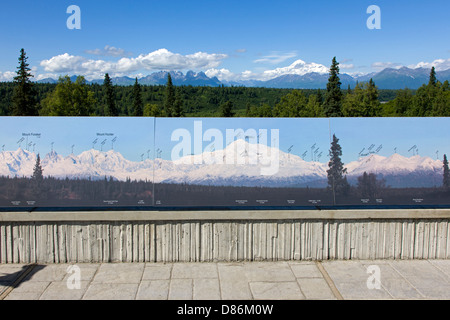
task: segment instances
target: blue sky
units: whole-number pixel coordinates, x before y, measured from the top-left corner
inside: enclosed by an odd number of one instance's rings
[[[389,157],[396,152],[401,155],[407,157],[413,156],[412,151],[407,151],[416,144],[419,156],[426,156],[436,160],[438,150],[439,159],[442,159],[444,153],[450,156],[450,148],[448,142],[450,138],[450,118],[332,118],[328,119],[322,118],[315,119],[307,118],[272,118],[268,119],[248,118],[204,118],[200,119],[192,118],[156,118],[155,139],[158,148],[163,150],[162,158],[170,159],[170,152],[179,141],[171,142],[171,136],[173,131],[178,128],[186,128],[191,134],[191,144],[193,149],[194,141],[194,121],[202,120],[203,133],[210,128],[217,128],[223,133],[225,146],[225,133],[226,129],[266,129],[279,129],[279,148],[286,153],[292,145],[291,153],[300,156],[307,152],[304,160],[311,161],[311,147],[315,144],[315,149],[319,148],[319,153],[323,152],[320,162],[328,162],[328,152],[330,148],[330,138],[334,133],[338,139],[343,151],[342,159],[345,164],[358,159],[360,151],[364,148],[366,153],[373,143],[373,151],[382,146],[378,154],[382,156]],[[208,146],[211,142],[203,142],[203,150]]]
[[[149,156],[153,158],[154,130],[154,118],[140,118],[124,117],[118,118],[90,117],[86,118],[82,117],[2,117],[0,121],[0,147],[4,147],[4,151],[13,151],[19,148],[19,141],[24,138],[20,144],[20,148],[40,153],[42,158],[51,151],[53,142],[53,150],[59,154],[66,156],[72,153],[72,145],[74,145],[73,154],[78,155],[84,151],[92,149],[107,151],[112,149],[112,141],[115,137],[114,150],[119,152],[127,159],[133,161],[140,161],[142,153],[147,159],[147,150],[151,150]],[[27,147],[27,142],[35,144]],[[96,145],[92,143],[97,139]]]
[[[324,71],[329,67],[332,57],[336,56],[341,65],[341,72],[352,73],[378,71],[387,66],[429,67],[433,65],[442,70],[450,68],[450,25],[448,18],[450,4],[449,0],[409,1],[404,0],[302,1],[252,1],[214,1],[208,0],[174,1],[58,0],[45,1],[26,0],[2,2],[0,12],[0,81],[10,79],[16,67],[20,48],[25,48],[37,79],[64,74],[84,74],[88,79],[99,78],[106,72],[116,75],[140,76],[161,70],[204,71],[225,80],[264,79],[290,72]],[[77,4],[81,10],[81,30],[69,30],[66,25],[68,5]],[[369,30],[366,26],[368,6],[375,4],[381,8],[381,30]],[[292,65],[298,59],[305,63]],[[25,18],[19,19],[19,12]]]
[[[194,148],[194,140],[199,138],[195,136],[194,129],[194,121],[201,121],[202,127],[202,135],[209,129],[219,129],[223,136],[222,146],[226,147],[226,129],[232,129],[234,130],[241,129],[245,130],[254,129],[258,134],[260,129],[267,130],[267,144],[271,146],[271,130],[275,129],[279,130],[279,148],[286,153],[292,145],[291,153],[301,156],[307,151],[304,160],[311,161],[311,146],[316,145],[314,149],[319,148],[318,154],[322,151],[321,162],[326,161],[329,147],[329,120],[324,118],[317,119],[285,118],[269,118],[265,119],[251,118],[156,118],[155,139],[157,144],[156,147],[162,150],[161,158],[170,159],[172,148],[180,142],[178,141],[171,141],[172,132],[179,128],[187,129],[191,136],[191,143],[192,153],[196,154]],[[208,151],[207,146],[212,142],[208,141],[203,141],[202,146],[203,152]]]
[[[172,132],[179,128],[186,128],[191,134],[192,149],[194,144],[194,121],[202,121],[202,133],[211,128],[219,129],[224,137],[223,145],[225,146],[226,129],[259,129],[268,129],[268,141],[270,145],[270,129],[279,129],[279,148],[286,153],[292,145],[291,153],[300,156],[307,152],[304,159],[311,162],[311,147],[319,148],[318,153],[323,152],[319,162],[328,162],[328,151],[330,147],[330,137],[333,133],[339,138],[343,153],[342,159],[345,164],[357,160],[359,153],[364,147],[366,151],[373,144],[375,149],[383,145],[378,154],[388,157],[394,153],[395,147],[398,154],[408,157],[413,156],[412,151],[407,151],[416,144],[419,155],[436,159],[436,150],[440,160],[444,154],[450,155],[449,143],[450,139],[450,118],[320,118],[316,119],[294,118],[273,118],[267,119],[247,118],[156,118],[156,127],[154,118],[138,118],[128,117],[114,118],[100,117],[76,118],[54,117],[9,117],[0,119],[0,147],[6,151],[17,150],[19,139],[24,138],[20,145],[24,150],[27,143],[36,143],[34,150],[44,156],[51,151],[51,142],[56,153],[66,156],[70,154],[74,145],[74,155],[93,148],[93,141],[97,140],[94,149],[101,150],[101,143],[106,140],[102,151],[110,151],[112,140],[117,137],[113,148],[131,161],[140,161],[142,153],[147,159],[147,151],[150,150],[149,155],[152,159],[157,148],[162,149],[162,158],[170,159],[172,149],[179,141],[171,141]],[[201,149],[205,151],[210,142],[205,140]],[[32,151],[33,145],[27,148]],[[27,137],[28,132],[33,134]],[[39,139],[35,134],[40,134]]]
[[[358,159],[358,153],[365,148],[365,154],[372,144],[375,145],[372,149],[374,151],[382,144],[382,148],[378,154],[387,157],[395,153],[395,151],[402,156],[409,157],[413,156],[413,151],[408,151],[415,145],[420,156],[426,156],[436,160],[438,155],[441,161],[444,154],[450,155],[450,132],[448,129],[450,125],[450,118],[407,118],[330,118],[330,124],[331,134],[335,134],[338,139],[343,151],[343,155],[342,160],[347,163]],[[437,156],[436,151],[439,151]]]

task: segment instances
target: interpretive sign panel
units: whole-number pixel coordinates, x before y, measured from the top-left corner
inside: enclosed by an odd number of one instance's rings
[[[345,181],[337,179],[335,183],[336,205],[409,206],[427,206],[450,205],[450,183],[448,169],[444,174],[444,158],[450,151],[450,119],[446,118],[330,118],[331,133],[338,142],[342,153],[341,157],[346,169],[345,176],[349,186],[345,187]]]
[[[4,210],[18,209],[95,208],[147,209],[180,208],[287,208],[293,209],[367,207],[435,207],[450,206],[450,176],[447,157],[450,151],[450,119],[446,118],[164,118],[138,117],[1,117],[0,122],[0,207]]]
[[[298,207],[314,207],[320,205],[333,205],[332,190],[327,188],[326,178],[327,158],[327,149],[329,145],[329,119],[249,118],[157,118],[155,138],[156,143],[155,182],[155,206],[244,206],[267,207],[275,206]]]
[[[0,136],[2,150],[0,154],[0,206],[5,207],[102,207],[119,206],[124,207],[149,206],[153,205],[153,136],[154,118],[112,118],[82,117],[72,118],[50,117],[1,117],[0,122]]]

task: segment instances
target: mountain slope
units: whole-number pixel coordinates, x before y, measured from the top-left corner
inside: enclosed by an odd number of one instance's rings
[[[242,140],[236,140],[222,150],[205,151],[203,154],[186,156],[174,161],[161,159],[147,159],[137,162],[125,159],[119,152],[112,150],[107,151],[87,150],[78,155],[71,154],[65,157],[53,152],[44,156],[41,162],[44,176],[50,176],[61,179],[72,178],[97,180],[111,177],[114,179],[123,181],[129,178],[133,180],[147,180],[159,183],[183,183],[207,185],[258,186],[285,187],[327,187],[327,163],[305,161],[301,157],[263,145],[251,144]],[[374,154],[346,164],[349,182],[355,185],[359,176],[365,172],[374,173],[379,177],[386,180],[386,184],[392,187],[427,187],[440,186],[442,182],[442,162],[428,157],[415,156],[407,158],[395,153],[388,157]],[[20,148],[15,151],[4,151],[0,153],[0,175],[13,177],[32,176],[37,154]],[[271,165],[273,170],[269,175],[263,174]]]
[[[185,74],[179,71],[170,71],[172,79],[174,85],[210,86],[233,85],[252,87],[285,88],[296,89],[325,89],[329,77],[328,73],[310,72],[302,75],[296,74],[285,74],[265,81],[257,80],[227,81],[221,81],[216,77],[209,78],[204,72],[197,72],[189,71]],[[407,87],[411,89],[416,89],[428,82],[430,70],[423,68],[412,69],[405,67],[397,69],[393,68],[387,68],[377,73],[372,73],[365,75],[353,76],[343,73],[340,74],[341,86],[344,90],[349,86],[354,89],[356,82],[367,82],[372,78],[379,89],[403,89]],[[168,71],[159,71],[138,79],[139,83],[146,85],[165,85],[167,82]],[[133,78],[124,76],[112,78],[113,84],[126,86],[133,85],[136,80]],[[446,80],[450,80],[450,70],[440,71],[436,73],[437,79],[442,82]],[[37,81],[39,83],[58,83],[55,79],[48,78]],[[103,84],[103,78],[86,82],[90,83]],[[75,82],[76,76],[71,76],[71,80]]]

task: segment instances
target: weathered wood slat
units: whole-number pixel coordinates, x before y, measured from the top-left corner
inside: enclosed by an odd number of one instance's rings
[[[448,219],[394,219],[390,220],[329,220],[211,221],[149,222],[143,221],[85,222],[0,222],[0,263],[29,263],[120,262],[227,261],[355,259],[450,259],[450,225]]]

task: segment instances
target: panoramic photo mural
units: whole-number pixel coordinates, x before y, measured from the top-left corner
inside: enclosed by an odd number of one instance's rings
[[[236,118],[70,117],[1,117],[0,122],[0,206],[6,210],[13,208],[28,210],[39,208],[100,208],[143,209],[227,207],[284,208],[308,209],[388,206],[433,207],[450,206],[450,177],[448,161],[450,135],[448,118]]]
[[[109,118],[81,117],[77,118],[59,117],[2,117],[0,121],[0,136],[2,149],[0,155],[0,207],[69,207],[148,206],[153,204],[153,171],[152,166],[153,128],[154,122],[153,118]]]
[[[335,179],[335,205],[406,205],[427,206],[450,205],[450,185],[447,156],[450,152],[450,133],[449,129],[450,122],[448,118],[330,118],[330,127],[336,143],[341,149],[341,159],[344,164],[344,172]]]
[[[332,190],[327,189],[326,177],[327,157],[329,145],[329,119],[249,118],[196,118],[182,119],[157,118],[155,138],[156,157],[154,172],[156,206],[248,206],[260,207],[281,206],[313,207],[319,205],[333,205]]]

